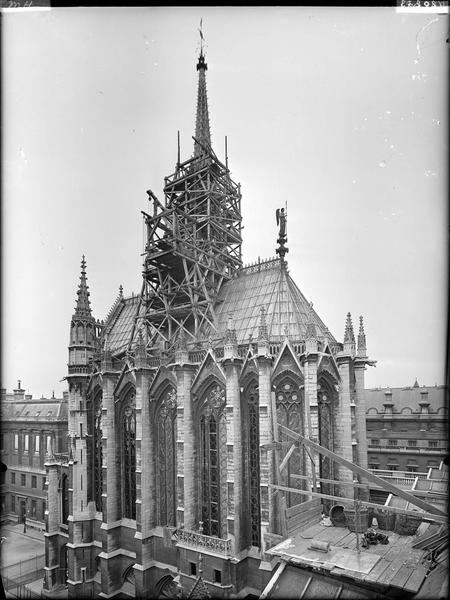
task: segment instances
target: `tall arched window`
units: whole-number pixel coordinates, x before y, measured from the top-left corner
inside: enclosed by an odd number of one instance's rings
[[[102,449],[102,394],[101,392],[96,395],[94,402],[93,419],[93,485],[94,499],[97,511],[102,511],[102,485],[103,481],[102,464],[103,460]]]
[[[156,440],[157,462],[158,488],[158,523],[161,525],[168,525],[175,526],[176,522],[176,413],[177,409],[176,394],[175,390],[171,388],[163,395],[162,400],[156,412]]]
[[[64,473],[61,478],[61,520],[63,524],[68,524],[69,508],[68,480],[67,474]]]
[[[133,389],[124,399],[121,409],[121,417],[120,422],[121,426],[122,474],[122,513],[124,518],[136,519],[136,448],[135,446],[136,440],[135,393]]]
[[[226,423],[224,411],[225,407],[225,392],[220,386],[215,385],[206,396],[206,400],[201,409],[200,418],[200,458],[201,480],[201,518],[203,525],[203,534],[222,538],[226,533]]]
[[[327,449],[332,450],[334,445],[333,428],[333,402],[334,394],[331,386],[324,378],[319,378],[318,387],[318,413],[319,435],[319,443]],[[333,479],[334,472],[332,459],[320,454],[320,470],[319,468],[320,478],[327,479]],[[333,483],[321,482],[321,493],[334,495]],[[322,502],[327,512],[330,508],[332,504],[332,500],[323,499]]]
[[[298,384],[290,377],[284,377],[276,386],[276,399],[277,419],[278,423],[300,434],[304,435],[304,405],[303,394],[300,389]],[[305,489],[305,481],[291,476],[293,475],[305,475],[305,458],[302,446],[294,451],[281,475],[282,485],[299,489]],[[288,492],[285,497],[288,508],[304,501],[304,496],[294,493]],[[280,436],[280,441],[293,441],[281,429]],[[289,447],[284,445],[281,458],[287,453]]]
[[[259,445],[259,403],[258,386],[256,381],[252,381],[246,389],[245,396],[247,411],[248,458],[248,477],[249,501],[249,510],[251,530],[251,545],[259,547],[261,543],[260,536],[260,468]]]

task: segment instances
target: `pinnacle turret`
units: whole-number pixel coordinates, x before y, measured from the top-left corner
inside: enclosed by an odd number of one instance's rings
[[[79,287],[77,291],[77,298],[74,317],[83,318],[88,318],[92,316],[91,312],[89,296],[90,296],[89,289],[87,284],[86,271],[86,264],[85,257],[83,254],[81,264],[81,269],[80,282]]]
[[[197,65],[197,70],[199,75],[198,82],[197,107],[196,118],[195,138],[194,149],[194,156],[197,157],[205,153],[202,145],[208,148],[211,146],[211,142],[210,127],[208,105],[206,83],[206,75],[207,65],[202,48]]]
[[[363,322],[363,318],[361,315],[359,318],[360,323],[358,337],[357,352],[358,356],[363,357],[367,356],[366,336],[365,334]]]
[[[344,337],[344,343],[349,342],[355,342],[355,338],[354,333],[352,321],[350,312],[347,313],[345,332]]]
[[[317,353],[318,349],[317,331],[313,316],[313,304],[314,303],[310,302],[307,320],[305,336],[305,348],[307,353]]]
[[[347,313],[345,332],[344,337],[344,352],[345,352],[351,355],[355,355],[355,339],[352,321],[350,312]]]
[[[313,317],[313,305],[311,301],[309,307],[307,324],[306,326],[305,339],[317,340],[317,333],[316,328]]]

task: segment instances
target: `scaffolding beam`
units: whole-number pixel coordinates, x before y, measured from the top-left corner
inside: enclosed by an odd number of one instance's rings
[[[444,512],[435,506],[415,496],[411,493],[400,488],[373,474],[369,471],[343,458],[331,451],[282,425],[278,424],[283,432],[292,439],[311,448],[319,453],[328,457],[339,464],[360,475],[372,483],[378,484],[381,488],[398,496],[406,500],[412,504],[434,515],[447,516]]]

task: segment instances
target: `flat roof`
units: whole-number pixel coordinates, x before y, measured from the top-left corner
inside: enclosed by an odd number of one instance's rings
[[[416,593],[422,584],[427,571],[420,561],[426,552],[424,549],[413,548],[412,544],[417,540],[417,536],[402,536],[391,531],[378,530],[388,536],[390,542],[386,545],[378,544],[363,548],[358,553],[356,549],[356,534],[345,527],[328,527],[321,524],[314,524],[266,551],[271,555],[278,556],[290,564],[310,569],[337,577],[343,576],[354,580],[355,584],[369,587],[376,584],[399,589],[409,593]],[[312,540],[329,542],[330,548],[327,553],[311,549]]]

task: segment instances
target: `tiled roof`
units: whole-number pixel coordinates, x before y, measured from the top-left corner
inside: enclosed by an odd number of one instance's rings
[[[389,388],[369,389],[365,390],[365,394],[366,410],[374,408],[381,412],[385,409],[383,405],[387,400],[386,392],[391,392],[390,400],[393,404],[393,413],[401,413],[403,409],[409,408],[413,412],[420,412],[420,402],[425,399],[430,403],[429,412],[436,412],[439,408],[441,413],[446,405],[446,386],[432,386],[428,387],[424,386],[422,387],[394,388]],[[420,392],[427,392],[426,396]]]
[[[309,319],[311,319],[316,335],[319,340],[325,337],[333,344],[337,342],[291,278],[286,269],[281,267],[280,259],[271,259],[240,270],[235,278],[225,283],[220,291],[216,306],[218,332],[212,332],[210,326],[204,328],[203,335],[206,340],[210,335],[214,339],[220,339],[227,328],[229,316],[232,316],[238,343],[247,343],[251,334],[255,341],[258,336],[261,306],[265,308],[269,340],[275,342],[283,341],[287,330],[290,339],[297,341],[304,340]],[[126,298],[120,297],[111,310],[105,324],[105,331],[110,351],[115,354],[125,351],[133,333],[133,345],[136,340],[138,327],[132,330],[137,316],[145,314],[145,308],[138,295]],[[145,327],[143,333],[145,340]]]
[[[280,259],[271,259],[240,270],[235,278],[225,283],[221,289],[216,310],[219,331],[221,335],[227,328],[228,319],[231,314],[236,332],[238,343],[247,343],[250,334],[257,340],[261,306],[266,309],[266,319],[270,341],[277,342],[284,340],[286,329],[291,340],[305,340],[306,329],[310,313],[318,339],[324,338],[327,329],[325,325],[310,305],[291,278],[286,269],[281,267]],[[337,343],[334,338],[328,331],[327,336],[331,343]]]
[[[112,310],[105,324],[105,331],[107,335],[109,350],[113,353],[118,353],[126,350],[133,332],[133,342],[138,334],[138,327],[133,328],[135,323],[136,315],[144,313],[144,305],[140,301],[140,295],[134,295],[134,296],[118,300]],[[142,333],[145,334],[144,328]]]
[[[2,418],[6,420],[13,419],[43,420],[50,419],[54,420],[56,418],[63,420],[67,420],[67,402],[59,401],[50,402],[43,399],[40,401],[36,400],[32,401],[13,402],[5,402],[2,407]]]

